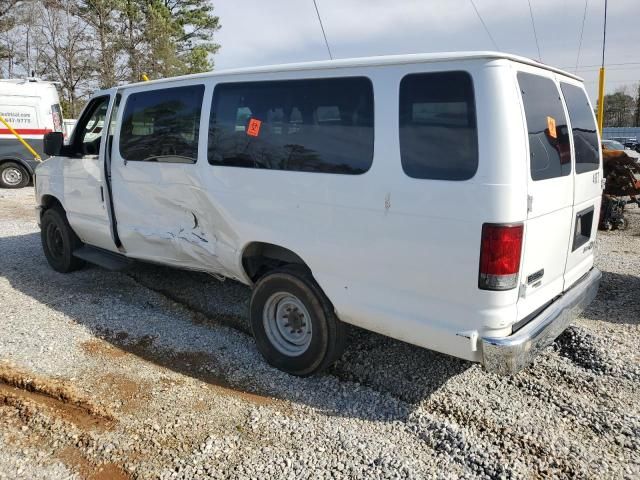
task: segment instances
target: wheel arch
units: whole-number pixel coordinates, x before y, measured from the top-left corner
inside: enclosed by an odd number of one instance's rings
[[[40,199],[39,210],[39,216],[41,219],[43,212],[51,208],[58,207],[64,211],[64,207],[60,201],[57,197],[51,194],[43,194]]]
[[[295,252],[285,247],[267,242],[254,241],[249,243],[242,249],[241,262],[242,269],[245,276],[253,284],[268,271],[279,268],[285,265],[296,265],[307,272],[312,273],[311,269],[307,263]]]

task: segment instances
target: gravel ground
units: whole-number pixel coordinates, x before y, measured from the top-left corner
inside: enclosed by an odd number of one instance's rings
[[[577,478],[638,478],[640,474],[640,364],[637,343],[640,315],[640,208],[629,208],[630,229],[624,232],[599,232],[597,263],[604,273],[602,287],[594,304],[528,369],[509,379],[492,375],[473,364],[353,328],[346,355],[326,374],[301,380],[268,367],[256,351],[245,319],[250,290],[234,282],[221,282],[204,275],[140,265],[123,274],[90,267],[66,276],[51,271],[43,256],[33,212],[33,189],[27,189],[0,193],[0,479],[29,478],[127,479],[132,478],[519,478],[542,477]]]

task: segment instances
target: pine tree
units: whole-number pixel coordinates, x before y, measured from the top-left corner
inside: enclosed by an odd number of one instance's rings
[[[91,26],[94,33],[94,39],[96,44],[94,62],[95,77],[100,88],[107,88],[116,85],[126,77],[124,72],[126,64],[121,57],[122,47],[122,42],[120,37],[119,12],[123,5],[123,0],[78,0],[77,13],[87,24]]]
[[[137,81],[144,72],[151,78],[162,78],[190,73],[207,71],[213,69],[213,64],[209,59],[220,47],[213,40],[213,35],[220,27],[219,18],[213,14],[213,7],[208,0],[125,0],[120,14],[124,28],[122,37],[126,45],[124,50],[128,53],[130,70],[129,81]]]

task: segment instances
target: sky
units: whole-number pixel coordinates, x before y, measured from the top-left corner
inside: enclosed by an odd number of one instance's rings
[[[410,53],[481,50],[497,50],[468,0],[316,0],[333,57],[343,58]],[[223,46],[214,58],[215,68],[220,69],[329,59],[312,0],[211,0],[222,26],[215,40]],[[575,73],[585,4],[585,0],[530,0],[541,58],[543,62]],[[606,68],[606,90],[609,94],[627,84],[634,89],[640,79],[640,0],[610,0],[607,13]],[[499,50],[538,59],[538,51],[527,0],[473,0]],[[582,77],[594,105],[597,96],[598,70],[602,57],[604,0],[586,0],[587,10],[577,72]]]

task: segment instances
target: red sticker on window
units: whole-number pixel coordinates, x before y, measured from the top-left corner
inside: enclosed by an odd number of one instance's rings
[[[249,122],[248,125],[247,132],[246,130],[247,135],[257,137],[259,134],[262,122],[260,120],[252,118]]]

